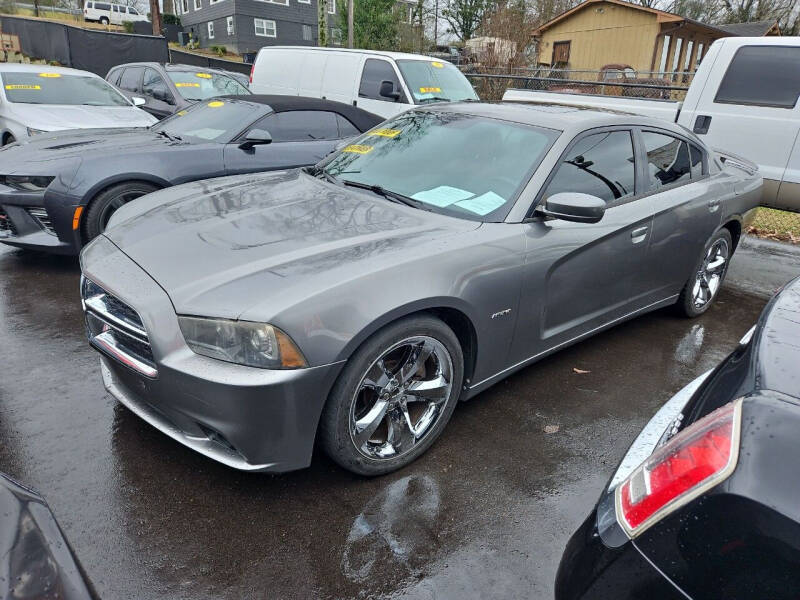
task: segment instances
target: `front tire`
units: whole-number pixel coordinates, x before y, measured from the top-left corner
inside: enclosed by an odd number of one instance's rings
[[[323,411],[320,424],[320,442],[327,454],[342,467],[358,474],[370,476],[382,475],[406,466],[426,451],[442,433],[457,404],[463,380],[463,353],[457,337],[447,325],[432,316],[423,315],[406,318],[388,326],[367,340],[348,361],[334,386]]]
[[[84,227],[87,243],[102,233],[105,229],[109,219],[116,210],[128,202],[144,195],[155,191],[160,188],[145,182],[128,182],[113,186],[101,192],[91,203],[86,212]]]
[[[13,134],[8,133],[3,136],[2,141],[2,146],[9,145],[16,142],[16,139]]]
[[[702,314],[708,310],[716,298],[727,273],[729,262],[733,252],[733,242],[729,231],[724,228],[716,232],[707,243],[701,255],[693,273],[685,285],[676,304],[678,311],[686,317],[693,318]]]

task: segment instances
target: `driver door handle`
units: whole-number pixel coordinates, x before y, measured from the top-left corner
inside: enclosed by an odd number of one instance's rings
[[[641,227],[634,229],[631,233],[632,243],[636,244],[640,243],[646,239],[648,231],[648,226],[643,226],[645,227]]]

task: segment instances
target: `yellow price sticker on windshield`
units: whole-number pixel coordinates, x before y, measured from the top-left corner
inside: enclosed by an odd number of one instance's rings
[[[419,88],[421,93],[436,93],[441,92],[441,88],[437,87],[421,87]]]
[[[212,77],[212,75],[207,73],[196,73],[196,77],[206,79],[211,79]]]
[[[436,61],[432,61],[431,64],[433,67],[438,68],[444,68],[444,64],[441,62]]]
[[[186,110],[182,110],[175,113],[179,116],[184,116],[188,113],[187,112]]]
[[[39,73],[39,77],[46,78],[60,78],[61,74],[57,73],[45,72],[43,73]]]
[[[342,150],[342,152],[349,153],[366,154],[372,151],[374,148],[373,146],[363,145],[349,145]]]
[[[179,82],[175,83],[176,88],[189,87],[200,87],[200,83],[188,82]]]
[[[212,101],[207,104],[208,107],[216,108],[224,106],[225,103],[221,101]]]
[[[21,84],[9,84],[4,86],[6,90],[41,90],[41,86],[37,85]]]
[[[379,136],[384,137],[393,138],[399,135],[403,131],[394,129],[379,129],[368,133],[372,136]]]

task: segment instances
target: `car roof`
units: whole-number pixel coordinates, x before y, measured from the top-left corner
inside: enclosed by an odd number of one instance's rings
[[[380,56],[397,60],[399,59],[421,61],[442,61],[442,59],[423,55],[388,51],[376,50],[357,49],[322,47],[290,46],[270,46],[262,48],[262,50],[289,49],[307,51],[319,51],[341,53],[347,53],[366,54]]]
[[[100,77],[95,74],[87,71],[69,68],[46,65],[25,64],[15,63],[0,63],[0,72],[31,73],[40,73],[44,72],[89,77]]]
[[[384,117],[379,116],[348,104],[324,99],[286,95],[250,95],[244,96],[239,95],[235,96],[224,96],[232,100],[268,105],[275,112],[283,112],[303,110],[325,111],[337,113],[348,119],[362,132],[372,128],[383,121]]]
[[[686,136],[686,129],[664,120],[608,109],[539,102],[514,102],[506,101],[498,103],[453,103],[427,106],[425,110],[443,110],[500,119],[567,132],[616,125],[651,126],[671,131]]]
[[[164,63],[152,62],[132,62],[116,65],[109,70],[113,70],[118,68],[136,66],[156,68],[161,68],[167,71],[175,71],[184,72],[197,71],[219,73],[230,77],[229,73],[223,70],[210,67],[184,64]]]

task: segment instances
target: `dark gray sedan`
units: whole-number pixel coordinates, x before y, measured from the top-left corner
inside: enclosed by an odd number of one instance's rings
[[[117,208],[143,195],[171,185],[232,174],[292,168],[316,163],[333,151],[342,140],[356,136],[380,123],[383,118],[343,103],[292,96],[249,96],[245,98],[219,98],[198,104],[146,129],[84,130],[36,136],[29,142],[0,149],[0,242],[15,246],[64,254],[76,254],[83,245],[103,231],[109,218]]]
[[[107,231],[84,250],[82,291],[91,345],[101,352],[104,385],[120,402],[174,439],[234,468],[261,471],[284,471],[308,466],[316,437],[334,460],[354,472],[375,476],[402,467],[424,453],[443,431],[459,399],[467,400],[510,374],[567,345],[636,315],[673,304],[687,317],[702,314],[714,301],[749,215],[757,203],[763,181],[753,164],[708,150],[699,139],[678,126],[631,115],[543,105],[449,104],[410,111],[390,120],[313,168],[200,182],[156,193],[116,212]]]

